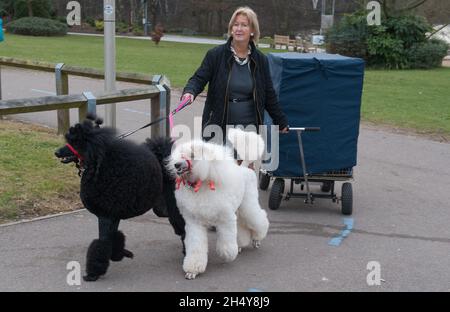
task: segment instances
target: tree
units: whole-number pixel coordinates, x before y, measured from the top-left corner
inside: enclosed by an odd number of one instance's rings
[[[386,17],[397,16],[402,15],[415,9],[424,4],[428,0],[404,0],[400,1],[396,0],[378,0],[380,3],[382,7],[383,12]]]
[[[450,1],[442,0],[435,1],[429,1],[425,3],[416,10],[421,15],[426,16],[429,21],[433,24],[445,24],[449,23],[450,9]]]
[[[26,3],[27,1],[28,15],[29,17],[33,17],[33,1],[35,0],[27,0]]]
[[[151,19],[151,23],[154,25],[157,25],[158,21],[158,10],[161,4],[160,5],[160,0],[148,0],[148,8],[150,12]]]
[[[408,12],[412,11],[426,3],[429,0],[377,0],[380,4],[382,8],[383,13],[385,17],[389,17],[403,15]],[[361,10],[365,10],[367,4],[369,0],[352,0]]]
[[[1,1],[0,2],[0,17],[12,17],[14,13],[14,9],[13,0],[3,0]]]

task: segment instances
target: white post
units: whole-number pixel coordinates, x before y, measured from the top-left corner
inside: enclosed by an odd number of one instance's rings
[[[116,83],[115,44],[115,0],[104,0],[104,59],[105,81],[105,91],[110,92],[116,90]],[[108,104],[105,108],[105,125],[116,128],[116,104]]]

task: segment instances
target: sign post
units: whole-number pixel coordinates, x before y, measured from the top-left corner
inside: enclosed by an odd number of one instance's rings
[[[142,4],[143,4],[143,8],[144,14],[143,20],[144,36],[148,37],[148,4],[148,0],[141,0]]]
[[[104,0],[104,54],[105,88],[105,92],[110,92],[116,90],[116,78],[115,49],[115,0]],[[110,104],[105,106],[105,125],[116,128],[116,104]]]

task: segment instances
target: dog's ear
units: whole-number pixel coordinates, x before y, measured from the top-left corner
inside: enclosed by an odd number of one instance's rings
[[[69,128],[69,131],[66,135],[66,139],[70,139],[72,140],[77,139],[81,139],[85,136],[84,135],[88,133],[92,130],[93,126],[92,121],[85,119],[82,123],[78,123],[73,126]]]
[[[99,128],[103,123],[103,119],[99,117],[97,117],[95,113],[88,113],[86,117],[86,121],[87,120],[91,121],[95,123],[95,128]]]

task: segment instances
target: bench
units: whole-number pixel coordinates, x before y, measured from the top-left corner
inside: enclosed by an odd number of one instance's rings
[[[273,47],[276,49],[278,44],[282,49],[284,45],[287,48],[285,49],[289,49],[289,47],[293,47],[294,51],[296,48],[296,40],[290,39],[289,36],[279,35],[274,35]]]

